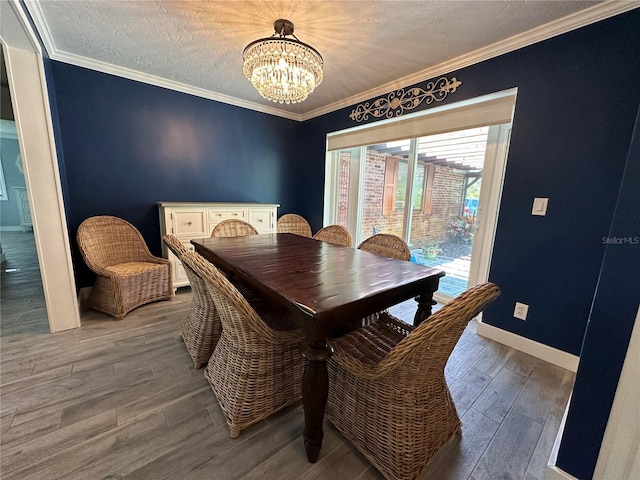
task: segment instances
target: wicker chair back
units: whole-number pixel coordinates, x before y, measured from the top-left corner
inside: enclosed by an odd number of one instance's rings
[[[315,239],[336,245],[351,247],[352,245],[352,239],[348,230],[344,227],[340,225],[329,225],[319,230],[313,237]]]
[[[372,236],[360,243],[357,249],[359,249],[383,256],[408,261],[411,257],[411,252],[406,242],[401,237],[390,234],[379,233]]]
[[[311,238],[312,236],[312,230],[309,224],[305,218],[297,214],[290,213],[281,216],[277,222],[277,233],[290,233]]]
[[[252,235],[257,235],[259,232],[252,225],[245,221],[237,219],[228,219],[220,222],[212,229],[211,237],[234,237]]]

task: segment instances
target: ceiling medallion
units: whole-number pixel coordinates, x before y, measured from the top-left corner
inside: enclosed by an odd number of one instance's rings
[[[445,99],[449,93],[455,92],[462,82],[453,77],[449,81],[446,77],[442,77],[436,81],[427,82],[424,89],[417,87],[412,88],[407,91],[400,89],[376,100],[359,104],[350,114],[351,119],[358,122],[369,119],[369,114],[377,118],[384,117],[389,118],[401,116],[408,110],[413,110],[423,102],[428,105],[435,101],[439,102]]]
[[[323,60],[319,52],[312,47],[298,40],[294,33],[294,24],[288,20],[279,19],[274,22],[274,34],[270,37],[257,40],[251,43],[244,49],[243,56],[244,64],[243,71],[245,75],[264,98],[279,103],[295,103],[303,101],[323,80]]]

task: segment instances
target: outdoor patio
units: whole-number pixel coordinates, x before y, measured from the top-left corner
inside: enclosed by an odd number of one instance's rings
[[[419,264],[431,267],[436,267],[446,272],[446,276],[441,279],[438,292],[451,297],[457,296],[467,289],[467,280],[469,275],[471,254],[471,245],[452,243],[446,243],[439,246],[439,252],[435,256],[431,255],[427,256],[423,249],[416,249],[412,250],[412,261]]]

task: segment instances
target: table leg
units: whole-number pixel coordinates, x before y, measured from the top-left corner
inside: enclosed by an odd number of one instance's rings
[[[323,438],[323,420],[328,394],[328,382],[327,359],[332,355],[332,349],[326,344],[326,340],[309,340],[308,347],[304,353],[306,364],[303,379],[302,390],[305,424],[303,436],[307,458],[310,463],[315,463],[318,458]]]
[[[437,291],[439,284],[439,278],[436,278],[434,283],[433,283],[421,294],[415,298],[416,302],[418,303],[418,307],[414,317],[414,326],[417,326],[429,317],[432,313],[432,306],[438,303],[433,298],[434,291]]]

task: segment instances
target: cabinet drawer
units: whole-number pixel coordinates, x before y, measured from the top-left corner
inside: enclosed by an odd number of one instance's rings
[[[246,221],[246,211],[243,209],[209,209],[209,223],[213,226],[222,221],[228,219],[238,219]]]
[[[268,233],[272,231],[272,217],[271,210],[257,210],[249,210],[249,223],[253,225],[257,229],[259,233]]]
[[[175,235],[180,236],[188,236],[192,238],[199,236],[206,236],[207,232],[206,224],[207,225],[204,210],[175,210],[172,215],[173,217],[173,230]]]

